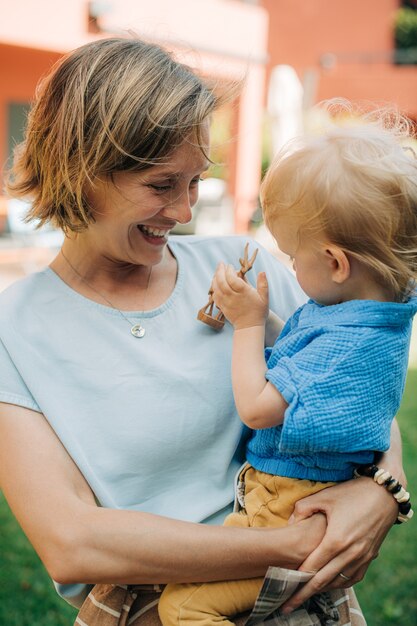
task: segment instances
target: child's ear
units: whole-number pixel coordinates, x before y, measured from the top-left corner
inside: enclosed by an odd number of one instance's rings
[[[333,245],[328,245],[325,249],[325,254],[330,266],[332,280],[340,285],[349,278],[351,270],[350,262],[345,252],[337,246]]]

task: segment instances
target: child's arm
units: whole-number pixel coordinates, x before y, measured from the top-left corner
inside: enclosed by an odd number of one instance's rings
[[[282,396],[274,386],[265,379],[266,367],[264,356],[265,323],[269,312],[268,283],[264,273],[258,274],[257,290],[237,276],[234,267],[220,264],[213,280],[213,295],[215,303],[234,327],[232,363],[232,381],[235,400],[239,416],[245,424],[254,429],[268,428],[282,423],[287,404]]]
[[[265,328],[265,334],[264,347],[273,346],[276,340],[280,334],[284,326],[284,322],[277,314],[270,310],[266,321]]]
[[[253,429],[260,429],[272,427],[282,423],[285,411],[288,405],[276,388],[265,379],[266,368],[264,354],[264,326],[254,326],[235,330],[233,341],[232,364],[232,382],[235,401],[240,418],[248,426]]]

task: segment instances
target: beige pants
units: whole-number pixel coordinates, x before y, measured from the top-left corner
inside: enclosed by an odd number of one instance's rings
[[[210,626],[221,623],[230,626],[235,623],[224,619],[250,610],[254,605],[264,578],[242,579],[244,580],[214,582],[199,584],[169,584],[163,592],[159,604],[159,613],[163,626],[173,626],[198,624],[200,626]],[[331,482],[324,483],[307,480],[300,480],[266,474],[247,465],[241,475],[245,485],[245,508],[228,516],[225,521],[226,526],[275,528],[285,526],[294,509],[295,503],[305,497],[333,485]]]

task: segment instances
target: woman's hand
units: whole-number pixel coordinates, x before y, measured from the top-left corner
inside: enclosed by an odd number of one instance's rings
[[[269,308],[268,283],[264,272],[260,273],[257,278],[257,288],[255,289],[248,283],[237,275],[236,270],[232,265],[225,265],[221,262],[216,271],[212,284],[213,294],[213,298],[216,305],[223,313],[235,329],[240,329],[255,326],[263,326],[268,316]]]
[[[398,513],[398,507],[393,497],[383,488],[368,478],[359,478],[329,488],[299,501],[296,505],[293,518],[294,523],[320,511],[327,516],[327,531],[321,543],[300,566],[301,570],[316,572],[315,576],[297,591],[285,604],[282,608],[285,612],[289,612],[297,607],[312,595],[327,589],[348,587],[362,580],[371,562],[378,554],[379,549],[384,539],[394,522]],[[340,573],[349,579],[343,578]]]

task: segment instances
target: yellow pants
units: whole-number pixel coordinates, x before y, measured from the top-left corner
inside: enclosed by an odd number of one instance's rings
[[[191,626],[195,624],[201,626],[210,626],[221,623],[229,626],[234,623],[225,618],[250,610],[254,605],[264,578],[253,578],[231,581],[184,584],[168,584],[159,601],[159,613],[163,626]],[[242,527],[281,527],[285,526],[294,509],[295,503],[305,497],[333,485],[330,481],[325,483],[306,480],[301,480],[271,475],[256,470],[250,466],[245,466],[240,479],[245,481],[244,510],[230,514],[225,520],[224,525]]]

